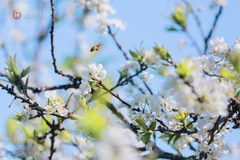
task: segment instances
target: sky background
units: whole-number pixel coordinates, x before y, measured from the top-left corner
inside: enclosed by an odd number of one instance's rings
[[[171,0],[152,0],[148,1],[144,0],[112,0],[111,3],[118,13],[111,17],[118,18],[127,23],[127,27],[124,31],[118,30],[114,30],[119,41],[127,52],[130,49],[139,48],[141,44],[145,48],[151,49],[155,43],[163,45],[172,55],[175,62],[186,57],[191,57],[198,56],[197,52],[185,35],[181,33],[172,33],[166,32],[166,27],[171,26],[170,15],[174,11],[176,6],[181,1]],[[56,56],[58,64],[62,64],[66,56],[74,55],[78,43],[85,43],[88,50],[93,43],[103,42],[103,46],[98,54],[92,61],[103,63],[108,73],[112,76],[117,76],[117,70],[124,61],[124,58],[109,35],[102,35],[97,33],[95,29],[91,27],[87,28],[80,28],[70,17],[56,24],[55,33],[55,46]],[[21,66],[28,66],[33,57],[33,52],[38,45],[35,40],[40,28],[46,26],[50,19],[50,3],[46,0],[44,11],[47,14],[40,20],[36,17],[17,22],[9,19],[9,14],[11,10],[8,5],[7,0],[0,1],[0,43],[5,40],[7,51],[11,56],[17,53],[17,57]],[[229,0],[228,5],[224,8],[215,32],[212,37],[223,37],[228,44],[232,46],[236,37],[240,35],[240,23],[238,19],[240,2],[239,0]],[[1,109],[0,116],[0,137],[6,137],[6,119],[14,114],[19,109],[17,102],[9,108],[9,105],[14,97],[7,95],[5,91],[0,90]],[[200,7],[203,11],[197,11],[206,35],[210,28],[217,10],[208,8],[212,1],[206,0],[196,0],[191,2],[195,10]],[[48,85],[53,84],[49,77],[43,75],[53,73],[53,68],[51,68],[50,45],[49,34],[41,46],[39,60],[43,67],[42,71],[46,72],[39,77],[40,81],[48,81]],[[188,30],[197,40],[202,48],[204,46],[200,37],[200,33],[191,14],[188,20]],[[226,138],[230,145],[240,145],[239,130],[233,130],[232,134],[227,134]],[[57,14],[64,15],[66,8],[70,2],[77,8],[77,1],[70,1],[59,2],[56,7]],[[24,36],[26,41],[20,43],[13,35],[16,28],[21,31]],[[4,52],[0,49],[0,71],[3,72],[6,66],[4,62]],[[29,4],[34,7],[40,2],[36,0],[22,0],[20,4]],[[183,47],[179,47],[179,41],[184,41],[186,45]],[[156,88],[155,92],[162,87],[159,86],[150,86]],[[75,40],[80,36],[82,38],[80,42]],[[164,80],[157,79],[162,85]],[[80,52],[83,56],[88,53]],[[57,80],[63,80],[58,77]],[[231,159],[229,156],[225,159]],[[59,82],[55,80],[56,84]]]

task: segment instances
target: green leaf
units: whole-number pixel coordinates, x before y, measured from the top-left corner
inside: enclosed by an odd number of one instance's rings
[[[234,78],[234,76],[230,70],[226,67],[222,67],[219,71],[220,74],[225,78],[229,80],[235,79]]]
[[[124,71],[120,73],[120,76],[117,83],[119,84],[122,80],[128,76],[128,72],[126,71]]]
[[[162,135],[158,138],[167,139],[172,135],[166,132],[162,134],[160,134]]]
[[[149,128],[149,130],[154,131],[156,127],[156,121],[155,121],[153,122],[152,122]]]
[[[240,98],[240,89],[236,94],[235,96],[236,98]]]
[[[177,71],[180,77],[184,79],[187,79],[188,77],[194,69],[195,68],[193,64],[191,63],[189,58],[188,58],[183,61],[178,63],[177,66]]]
[[[44,133],[46,133],[49,129],[49,127],[46,122],[45,122],[43,118],[40,118],[41,128],[40,126],[37,130],[37,132]],[[45,117],[49,122],[51,118],[51,115],[49,115]]]
[[[66,130],[64,130],[60,132],[59,135],[60,137],[65,139],[69,141],[71,141],[71,137],[68,131]]]
[[[98,99],[100,95],[103,94],[102,89],[97,88],[93,93],[91,97],[87,102],[89,103],[97,99],[97,97]],[[86,105],[86,104],[85,103],[85,105]]]
[[[83,120],[80,121],[81,126],[80,124],[79,130],[80,130],[84,131],[82,132],[96,139],[100,139],[102,135],[102,131],[106,128],[107,124],[107,120],[102,116],[99,114],[96,108],[92,110],[93,109],[87,108],[89,109],[85,109],[84,113]]]
[[[167,31],[171,32],[172,31],[179,31],[177,28],[173,27],[169,27],[168,26]]]
[[[22,130],[26,137],[27,138],[33,138],[33,131],[30,127],[25,125],[26,126],[23,126]]]
[[[73,91],[69,96],[66,103],[66,106],[68,106],[68,104],[70,101],[74,93]]]
[[[141,130],[145,132],[147,132],[147,128],[144,120],[142,119],[136,119],[135,121],[138,125]]]
[[[171,17],[174,22],[178,25],[185,30],[187,25],[186,16],[187,15],[183,13],[183,7],[179,5],[180,6],[177,6],[175,13],[171,16],[173,17]]]
[[[142,139],[143,143],[145,144],[149,142],[151,134],[149,133],[144,133]]]
[[[174,118],[180,122],[184,122],[184,121],[188,115],[186,112],[182,111],[178,113],[179,114],[174,117]]]
[[[8,132],[8,136],[12,137],[12,138],[16,135],[16,131],[15,120],[14,121],[11,117],[9,120],[8,118],[7,124]]]
[[[234,67],[235,70],[239,73],[240,73],[240,53],[238,54],[231,54],[230,57],[230,61]]]
[[[169,145],[174,137],[174,134],[170,134],[172,135],[169,135],[169,138],[167,142]]]
[[[141,60],[141,56],[137,54],[137,53],[130,50],[129,49],[130,54],[135,60],[140,61]]]
[[[157,44],[156,44],[154,48],[155,53],[160,56],[162,60],[168,61],[172,61],[170,60],[172,59],[170,53],[163,47]]]
[[[28,67],[27,68],[22,70],[21,75],[22,78],[26,76],[28,73],[29,75],[30,70],[31,72],[31,67],[30,66]]]
[[[173,145],[177,142],[176,141],[182,136],[179,134],[175,134],[172,139]]]
[[[25,89],[27,89],[29,80],[29,77],[27,77],[25,84]]]

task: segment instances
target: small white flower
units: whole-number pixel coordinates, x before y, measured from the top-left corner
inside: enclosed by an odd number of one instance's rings
[[[122,20],[116,19],[111,19],[107,21],[107,24],[110,25],[114,25],[115,27],[120,29],[123,30],[126,28],[126,24],[121,21]]]
[[[55,90],[51,91],[46,91],[45,94],[45,98],[50,99],[48,100],[53,101],[57,98],[57,94]]]
[[[152,50],[144,50],[143,53],[141,53],[144,57],[143,56],[143,61],[147,63],[148,65],[152,65],[157,64],[160,62],[160,57]]]
[[[62,116],[67,116],[68,112],[69,112],[68,109],[67,109],[64,107],[58,107],[57,112],[58,110],[58,113]]]
[[[56,112],[57,108],[53,106],[48,105],[43,108],[47,111],[48,114],[54,114],[52,113]]]
[[[101,80],[105,79],[107,72],[103,69],[103,65],[101,64],[95,65],[97,64],[93,63],[92,64],[88,66],[88,68],[83,70],[82,72],[82,76],[83,80],[88,80],[90,79],[98,81],[103,81]]]
[[[149,72],[144,71],[141,76],[142,79],[147,83],[148,83],[148,80],[153,78],[155,76],[152,74],[147,73]]]
[[[223,37],[219,38],[216,38],[210,41],[210,53],[212,53],[214,55],[221,57],[225,57],[227,52],[229,51],[229,47],[228,46],[225,42]]]
[[[80,88],[80,96],[84,96],[88,94],[90,91],[91,93],[91,87],[88,81],[81,81],[81,84],[79,90]]]
[[[121,71],[123,72],[134,71],[134,72],[138,71],[139,67],[139,65],[137,61],[129,60],[128,59],[124,65],[121,65]]]

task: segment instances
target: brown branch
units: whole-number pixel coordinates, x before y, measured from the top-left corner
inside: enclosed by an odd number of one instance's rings
[[[203,52],[202,52],[200,47],[199,46],[197,42],[189,32],[187,29],[184,29],[183,31],[190,40],[195,47],[199,54],[200,55],[202,55]]]
[[[106,91],[116,98],[129,108],[131,109],[131,105],[126,102],[119,97],[119,96],[115,94],[104,85],[103,85],[101,81],[99,81],[98,84],[100,86]]]
[[[153,94],[153,93],[151,89],[143,79],[143,81],[144,85],[147,89],[152,96]]]
[[[106,27],[108,28],[108,32],[111,36],[113,39],[115,43],[119,49],[123,54],[123,56],[124,56],[127,61],[129,58],[126,52],[126,50],[125,52],[123,48],[116,38],[115,33],[114,35],[110,27],[111,26]]]
[[[56,148],[54,148],[55,138],[57,135],[55,132],[55,126],[54,128],[55,124],[55,122],[54,119],[52,124],[50,124],[54,127],[51,127],[50,133],[53,135],[50,137],[51,142],[50,149],[50,153],[49,160],[52,160],[53,155],[56,151]]]
[[[209,39],[210,39],[213,33],[213,32],[215,29],[218,21],[223,9],[223,7],[219,7],[218,13],[216,15],[214,21],[210,30],[207,36],[207,38],[206,36],[204,41],[205,43],[204,54],[206,54],[208,46]]]
[[[7,91],[8,94],[9,92],[9,94],[14,96],[15,98],[19,99],[24,103],[30,104],[29,105],[30,107],[35,110],[43,112],[41,111],[44,111],[44,109],[39,106],[36,102],[34,102],[29,98],[21,94],[19,94],[14,91],[14,87],[13,86],[10,88],[9,89],[8,85],[4,85],[1,81],[0,84],[1,88]]]
[[[63,73],[63,72],[58,70],[56,63],[55,53],[54,46],[54,31],[55,27],[54,29],[55,19],[55,13],[54,0],[50,0],[51,8],[51,20],[52,20],[50,33],[51,53],[52,58],[53,62],[52,65],[53,63],[55,73],[56,73],[62,76],[67,77],[71,79],[74,79],[75,77],[71,75]]]
[[[183,0],[183,2],[191,8],[191,12],[196,22],[200,32],[203,38],[205,38],[205,36],[202,25],[201,26],[201,22],[197,14],[190,3],[186,0]]]
[[[66,84],[53,86],[39,87],[36,88],[32,87],[28,87],[28,89],[29,89],[34,93],[39,93],[44,91],[53,90],[59,90],[63,89],[66,90],[72,88],[78,89],[80,85],[79,83],[75,83],[71,84]]]
[[[121,86],[125,85],[129,82],[135,77],[139,75],[141,73],[147,69],[147,67],[146,66],[142,66],[140,70],[134,74],[130,76],[121,82],[117,83],[114,87],[109,90],[112,91],[118,87]]]

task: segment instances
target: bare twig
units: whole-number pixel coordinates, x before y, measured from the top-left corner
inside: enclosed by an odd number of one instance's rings
[[[108,32],[111,36],[113,39],[115,43],[119,49],[123,54],[126,60],[130,59],[129,58],[126,52],[127,51],[124,51],[123,47],[121,45],[116,38],[116,37],[113,33],[109,25],[108,27]]]
[[[104,85],[103,85],[101,81],[98,82],[99,86],[100,86],[106,91],[116,98],[129,108],[131,108],[131,105],[126,102],[119,97],[119,96],[115,94]]]
[[[50,33],[51,49],[51,54],[53,61],[52,65],[53,63],[55,73],[56,73],[62,76],[70,78],[70,79],[74,79],[75,77],[71,75],[63,73],[63,72],[58,70],[56,63],[55,53],[54,50],[54,31],[55,17],[55,13],[54,0],[50,0],[51,8],[51,16],[52,20]]]
[[[195,47],[199,54],[200,55],[202,55],[203,52],[202,52],[200,47],[199,46],[197,42],[189,32],[187,29],[185,29],[183,30],[186,35],[190,40]]]
[[[53,86],[39,87],[36,88],[32,87],[28,87],[28,90],[29,88],[32,92],[36,93],[39,93],[44,91],[53,90],[58,90],[62,89],[66,90],[71,88],[75,88],[75,89],[79,88],[80,84],[72,83],[74,84],[66,84]]]
[[[191,12],[196,22],[200,32],[203,38],[205,38],[205,35],[202,27],[201,22],[197,14],[190,3],[186,0],[183,0],[183,2],[191,8]]]
[[[223,7],[219,7],[218,13],[216,15],[214,21],[210,30],[208,34],[205,38],[205,42],[204,40],[205,43],[204,54],[206,54],[208,46],[209,39],[210,39],[213,33],[213,32],[215,29],[218,21],[223,9]]]

